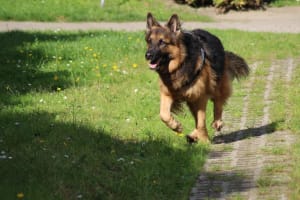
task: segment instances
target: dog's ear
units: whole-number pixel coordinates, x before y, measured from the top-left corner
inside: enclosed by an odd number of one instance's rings
[[[179,18],[177,14],[173,14],[169,20],[166,25],[171,31],[171,32],[175,32],[175,33],[181,30],[181,24]]]
[[[149,12],[147,15],[147,30],[149,30],[154,26],[160,26],[159,22],[155,19],[151,13]]]

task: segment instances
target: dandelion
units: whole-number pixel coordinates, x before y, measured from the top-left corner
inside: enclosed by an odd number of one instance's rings
[[[97,56],[97,54],[95,53],[93,53],[93,57],[96,58]]]
[[[138,65],[135,63],[131,66],[134,68],[137,68]]]
[[[57,75],[54,75],[53,79],[56,81],[59,79]]]
[[[24,198],[24,193],[21,192],[17,194],[17,198],[20,199]]]
[[[57,87],[57,90],[58,92],[62,90],[61,89],[60,87]]]
[[[84,47],[84,50],[88,50],[90,48],[88,47]]]
[[[119,69],[117,65],[113,65],[112,68],[114,71],[119,71]]]
[[[185,135],[182,133],[177,132],[176,135],[180,137],[183,137]]]
[[[102,67],[105,67],[103,68],[107,67],[107,64],[103,64]]]

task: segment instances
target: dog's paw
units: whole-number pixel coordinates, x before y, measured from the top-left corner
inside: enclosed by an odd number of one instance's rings
[[[182,133],[183,132],[183,128],[181,124],[179,123],[178,123],[175,129],[172,130],[178,133]]]
[[[198,140],[198,139],[190,135],[186,135],[186,139],[189,144],[192,144],[197,142]]]
[[[222,129],[223,125],[223,121],[221,120],[217,120],[212,123],[212,126],[216,131],[220,131]]]
[[[186,136],[187,142],[191,144],[194,143],[198,142],[199,141],[203,143],[210,143],[210,141],[207,135],[208,134],[195,134],[195,132],[192,133]]]

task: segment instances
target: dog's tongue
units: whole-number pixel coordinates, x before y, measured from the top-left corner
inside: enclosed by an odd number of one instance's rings
[[[152,69],[156,69],[156,68],[158,64],[157,63],[153,64],[149,63],[149,67]]]

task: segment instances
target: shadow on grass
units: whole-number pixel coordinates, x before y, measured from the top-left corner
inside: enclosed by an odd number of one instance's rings
[[[43,42],[55,42],[59,41],[68,42],[79,40],[85,37],[90,37],[90,33],[86,32],[70,33],[63,33],[57,34],[49,32],[28,32],[14,31],[12,32],[6,32],[0,33],[0,93],[5,93],[9,95],[22,94],[32,91],[43,90],[48,91],[52,91],[58,88],[64,89],[70,87],[73,82],[71,74],[68,70],[64,69],[53,71],[44,71],[43,66],[49,62],[55,62],[55,58],[43,49],[38,45],[34,45]],[[58,80],[54,80],[56,75],[60,78]],[[66,56],[61,61],[69,59]]]
[[[283,121],[276,121],[278,122],[273,122],[269,124],[262,126],[254,128],[250,128],[242,130],[231,132],[232,133],[222,135],[222,134],[217,136],[213,138],[213,143],[215,144],[226,143],[230,143],[241,140],[247,139],[253,137],[257,137],[266,134],[271,134],[275,131],[278,124],[279,123]]]
[[[174,147],[172,141],[151,137],[151,132],[148,139],[141,141],[137,139],[128,140],[114,137],[110,132],[80,124],[64,123],[57,120],[57,113],[50,113],[36,109],[32,106],[33,111],[24,110],[21,105],[23,96],[31,92],[50,92],[55,91],[57,87],[64,89],[72,86],[71,73],[66,70],[51,72],[42,69],[43,64],[53,62],[52,55],[47,55],[43,49],[32,47],[36,41],[73,41],[90,36],[89,33],[59,34],[58,35],[40,32],[29,33],[25,32],[9,32],[0,34],[0,168],[0,189],[1,199],[16,199],[17,193],[24,193],[26,199],[122,199],[185,199],[204,161],[204,157],[207,153],[207,148],[199,146],[186,146]],[[61,78],[57,81],[52,80],[56,74]],[[29,46],[27,52],[22,52],[25,46]],[[5,106],[13,107],[6,112]],[[200,159],[197,163],[194,159]]]
[[[191,159],[197,157],[203,157],[207,149],[190,146],[186,150],[174,148],[170,142],[150,138],[146,141],[124,140],[112,137],[108,132],[91,128],[86,126],[62,123],[54,120],[56,114],[40,112],[28,113],[1,113],[0,115],[0,150],[1,154],[0,165],[0,191],[2,199],[15,199],[17,193],[23,192],[27,199],[75,199],[79,198],[92,199],[182,199],[187,197],[187,192],[199,170],[199,166],[193,166]]]

